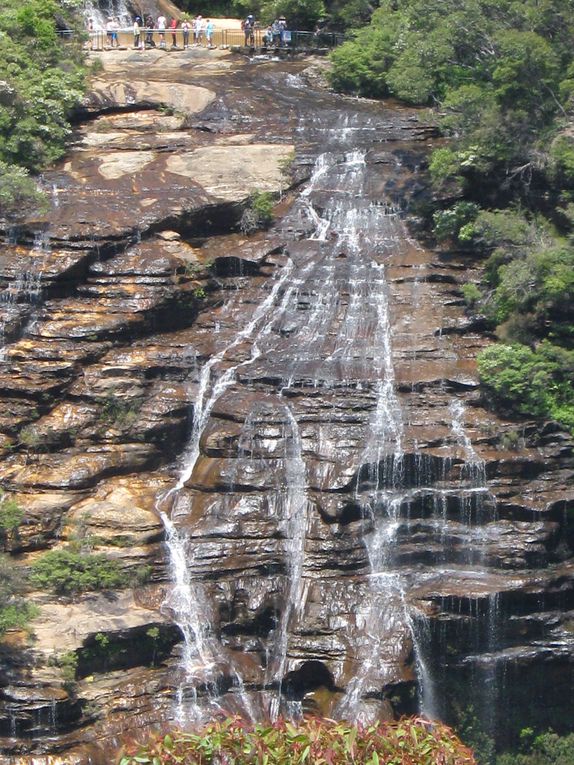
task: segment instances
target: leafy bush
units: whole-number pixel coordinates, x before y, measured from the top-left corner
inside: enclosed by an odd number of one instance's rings
[[[17,221],[27,216],[46,211],[47,201],[45,196],[38,188],[34,180],[29,177],[28,170],[17,166],[11,166],[0,159],[0,216],[6,220]]]
[[[482,294],[478,286],[475,283],[469,282],[463,285],[462,290],[465,302],[469,307],[473,307],[481,298]]]
[[[544,328],[553,315],[569,308],[574,297],[574,250],[569,247],[533,250],[523,258],[516,258],[507,264],[502,264],[498,270],[498,282],[494,295],[494,303],[495,315],[498,322],[506,321],[513,313],[532,313],[534,319]],[[536,329],[536,322],[533,326],[533,334],[540,334]]]
[[[461,743],[449,729],[441,724],[418,719],[405,719],[398,722],[382,722],[366,727],[313,718],[296,725],[283,721],[272,724],[251,724],[236,718],[210,724],[198,733],[176,733],[156,739],[145,745],[127,746],[119,765],[135,765],[140,762],[155,765],[170,765],[180,763],[249,765],[293,765],[301,763],[328,763],[332,765],[435,765],[475,765],[475,760],[470,750]]]
[[[542,417],[552,417],[574,431],[574,352],[543,342],[536,351],[522,345],[493,345],[485,349],[478,357],[478,368],[482,382],[494,405],[501,409],[508,409],[520,414]]]
[[[0,490],[0,536],[9,532],[15,531],[22,522],[24,517],[23,511],[17,501],[10,497]]]
[[[571,765],[574,761],[574,734],[560,736],[552,732],[547,732],[536,737],[532,743],[528,745],[528,751],[520,753],[506,753],[499,756],[496,760],[496,765]]]
[[[71,650],[53,656],[48,661],[48,666],[55,666],[59,668],[65,685],[73,684],[76,679],[76,675],[78,666],[78,657],[76,651]]]
[[[124,573],[118,563],[102,554],[86,554],[66,549],[49,551],[33,563],[30,579],[35,586],[52,590],[58,595],[68,595],[85,591],[124,587],[129,584]]]
[[[232,9],[225,11],[223,15],[233,15],[244,16],[249,13],[253,13],[261,23],[266,24],[283,15],[287,18],[290,29],[309,30],[313,29],[319,19],[324,17],[326,11],[323,0],[232,0]],[[206,3],[203,11],[216,15],[213,9],[213,3]],[[195,2],[193,6],[194,11],[201,10]]]
[[[243,213],[240,223],[241,230],[245,233],[250,233],[258,229],[268,227],[273,219],[273,208],[274,202],[273,195],[269,192],[257,191],[250,195],[247,205]]]
[[[85,72],[79,34],[73,41],[62,42],[58,34],[56,23],[80,30],[79,23],[63,3],[59,4],[56,0],[28,0],[25,4],[15,0],[5,0],[0,9],[0,36],[2,47],[0,62],[0,213],[5,220],[11,221],[45,209],[45,201],[26,171],[38,173],[48,164],[62,156],[71,131],[70,118],[83,93]]]
[[[434,229],[433,230],[435,235],[439,241],[450,240],[456,240],[459,236],[460,229],[475,219],[478,214],[479,210],[478,206],[474,203],[462,201],[447,209],[438,211],[433,214]]]

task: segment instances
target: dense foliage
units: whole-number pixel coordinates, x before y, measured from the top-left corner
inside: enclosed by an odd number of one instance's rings
[[[84,73],[79,37],[70,40],[62,39],[58,29],[73,27],[75,22],[65,5],[52,0],[28,0],[24,3],[14,0],[5,0],[0,10],[0,217],[11,219],[28,214],[41,204],[41,198],[27,172],[38,173],[49,163],[62,156],[70,130],[69,117],[82,94]]]
[[[448,728],[440,724],[414,719],[405,719],[395,723],[382,722],[366,727],[313,718],[308,719],[297,725],[282,721],[272,724],[251,724],[235,718],[211,724],[197,733],[176,733],[155,739],[144,745],[128,746],[120,761],[120,765],[134,765],[139,762],[154,765],[174,765],[179,762],[188,765],[228,764],[239,765],[297,765],[304,763],[311,765],[406,765],[474,765],[475,761],[471,751],[462,744]]]
[[[254,14],[262,26],[283,15],[287,18],[290,29],[305,30],[313,30],[318,23],[330,30],[342,31],[352,26],[367,23],[377,5],[379,0],[214,0],[181,0],[178,5],[191,13],[211,14],[213,16],[243,17],[248,14]]]
[[[24,513],[17,501],[0,489],[0,542],[4,541],[12,534],[17,531],[24,518]]]
[[[496,765],[571,765],[574,761],[574,734],[567,735],[562,737],[552,732],[548,732],[536,736],[533,740],[531,735],[524,736],[523,752],[500,755],[496,760]],[[524,734],[533,734],[528,729]]]
[[[572,0],[424,0],[383,0],[368,26],[357,31],[351,40],[333,53],[333,82],[338,89],[373,96],[395,96],[410,103],[435,105],[443,133],[451,138],[448,144],[432,152],[429,167],[435,197],[434,234],[438,240],[485,260],[482,282],[464,285],[464,298],[471,309],[484,315],[505,345],[485,351],[478,366],[491,403],[519,414],[554,418],[574,429],[573,351],[574,347],[574,68],[574,5]]]
[[[32,564],[31,582],[37,587],[53,590],[56,594],[67,595],[85,591],[108,589],[129,586],[130,582],[126,578],[119,564],[103,554],[96,554],[84,553],[68,549],[58,549],[47,552]]]

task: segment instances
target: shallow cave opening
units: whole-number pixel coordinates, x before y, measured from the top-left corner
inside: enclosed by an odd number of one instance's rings
[[[333,675],[323,662],[316,660],[311,660],[303,662],[299,668],[286,674],[283,680],[282,687],[282,692],[288,699],[302,699],[305,694],[318,688],[322,687],[333,692],[336,688]]]

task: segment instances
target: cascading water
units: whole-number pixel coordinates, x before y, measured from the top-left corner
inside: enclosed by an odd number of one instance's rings
[[[197,721],[201,714],[196,706],[198,668],[202,676],[201,685],[214,690],[214,677],[209,673],[216,665],[220,655],[218,642],[209,629],[213,621],[209,605],[201,590],[201,585],[192,581],[189,575],[191,548],[185,535],[179,532],[173,521],[178,517],[177,495],[191,477],[200,453],[200,440],[213,407],[220,397],[234,383],[237,368],[255,359],[259,353],[257,342],[270,328],[269,320],[271,312],[277,309],[277,302],[282,302],[280,293],[291,271],[288,264],[280,275],[265,301],[256,309],[252,318],[231,343],[220,350],[201,369],[194,402],[194,412],[192,429],[177,482],[167,494],[159,498],[157,507],[166,529],[166,543],[168,548],[173,587],[165,603],[184,636],[183,666],[184,682],[180,685],[177,714],[179,722]],[[215,369],[238,344],[246,340],[252,340],[251,357],[245,362],[231,364],[226,371],[214,379]],[[174,508],[171,519],[162,508],[171,499]],[[191,703],[184,699],[183,686],[191,687]],[[215,703],[215,693],[211,693],[211,704]],[[239,686],[242,680],[236,674]]]
[[[104,29],[108,18],[112,18],[116,19],[120,26],[126,28],[131,27],[133,21],[132,14],[125,0],[91,0],[84,0],[83,11],[83,15],[86,21],[86,27],[91,21],[95,29]]]
[[[27,328],[32,329],[35,316],[34,310],[42,300],[42,275],[45,261],[50,252],[49,233],[43,230],[36,233],[31,251],[31,258],[34,265],[33,269],[20,271],[14,280],[0,295],[0,302],[2,309],[0,320],[0,361],[5,360],[6,352],[6,332],[12,322],[27,318]]]
[[[270,702],[270,717],[274,720],[279,715],[281,687],[286,668],[289,632],[292,618],[300,614],[303,604],[302,591],[303,571],[308,513],[306,466],[303,458],[301,436],[297,422],[290,408],[286,405],[285,442],[284,463],[285,467],[284,505],[281,514],[283,521],[283,530],[285,541],[285,558],[287,562],[287,578],[288,584],[285,595],[285,606],[280,616],[270,669],[270,682],[277,685],[278,691],[272,695]]]
[[[278,268],[274,286],[236,335],[219,346],[203,365],[193,387],[193,425],[177,482],[158,504],[165,522],[174,588],[166,603],[185,638],[178,719],[196,720],[206,709],[229,708],[229,700],[218,699],[221,672],[233,677],[243,714],[276,716],[298,710],[306,689],[322,681],[339,692],[332,714],[361,720],[380,713],[378,702],[400,681],[405,663],[411,662],[417,678],[419,708],[432,717],[437,713],[432,679],[424,647],[428,626],[410,594],[411,579],[400,558],[405,530],[411,527],[411,507],[434,505],[428,525],[439,531],[445,549],[449,543],[447,511],[451,497],[486,496],[484,478],[455,404],[451,411],[454,446],[464,454],[459,487],[449,486],[450,457],[436,463],[409,441],[410,413],[398,391],[395,369],[394,332],[388,268],[404,248],[412,248],[396,207],[373,193],[367,149],[348,146],[351,141],[371,142],[376,122],[362,127],[358,118],[329,133],[326,151],[318,156],[309,182],[274,235],[282,237],[288,261]],[[214,588],[202,579],[204,545],[226,528],[241,537],[243,529],[249,529],[241,544],[242,562],[258,544],[265,555],[266,577],[244,574],[235,582],[214,570],[218,593],[225,591],[232,604],[235,591],[250,615],[242,620],[249,637],[249,659],[258,658],[262,669],[257,682],[241,682],[246,657],[240,656],[239,641],[220,632],[221,603],[213,600]],[[316,553],[316,491],[330,492],[350,486],[350,498],[362,527],[362,572],[337,582],[327,577],[317,592],[311,573]],[[202,450],[221,417],[239,421],[235,455],[217,469],[218,499],[201,498],[206,466]],[[352,438],[354,448],[337,448],[320,419],[307,419],[301,400],[320,391],[335,421],[349,398],[360,400],[360,413],[341,438]],[[297,673],[302,658],[330,664],[331,679],[310,679]],[[333,630],[333,642],[345,656],[320,648],[315,654],[313,632]],[[217,326],[228,326],[239,313],[240,296],[219,314]],[[265,536],[254,535],[250,519],[255,507],[264,519]],[[244,408],[237,419],[226,403],[235,396]],[[408,340],[409,361],[416,354],[414,340]],[[322,458],[308,462],[308,449]],[[472,498],[468,512],[474,514],[478,503]],[[185,705],[195,706],[192,714],[185,714]],[[324,128],[321,122],[315,126],[320,137]],[[423,283],[417,274],[417,295]],[[309,629],[310,615],[318,622]],[[291,709],[288,699],[300,700]],[[232,636],[241,629],[234,623]]]

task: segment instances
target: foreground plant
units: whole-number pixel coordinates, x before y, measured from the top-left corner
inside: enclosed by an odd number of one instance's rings
[[[444,725],[418,718],[404,719],[397,722],[381,722],[368,726],[355,725],[310,717],[297,725],[281,720],[273,724],[252,724],[238,718],[212,723],[197,733],[174,733],[152,739],[146,744],[126,746],[118,765],[176,765],[293,765],[306,763],[316,765],[477,765],[472,752]]]

